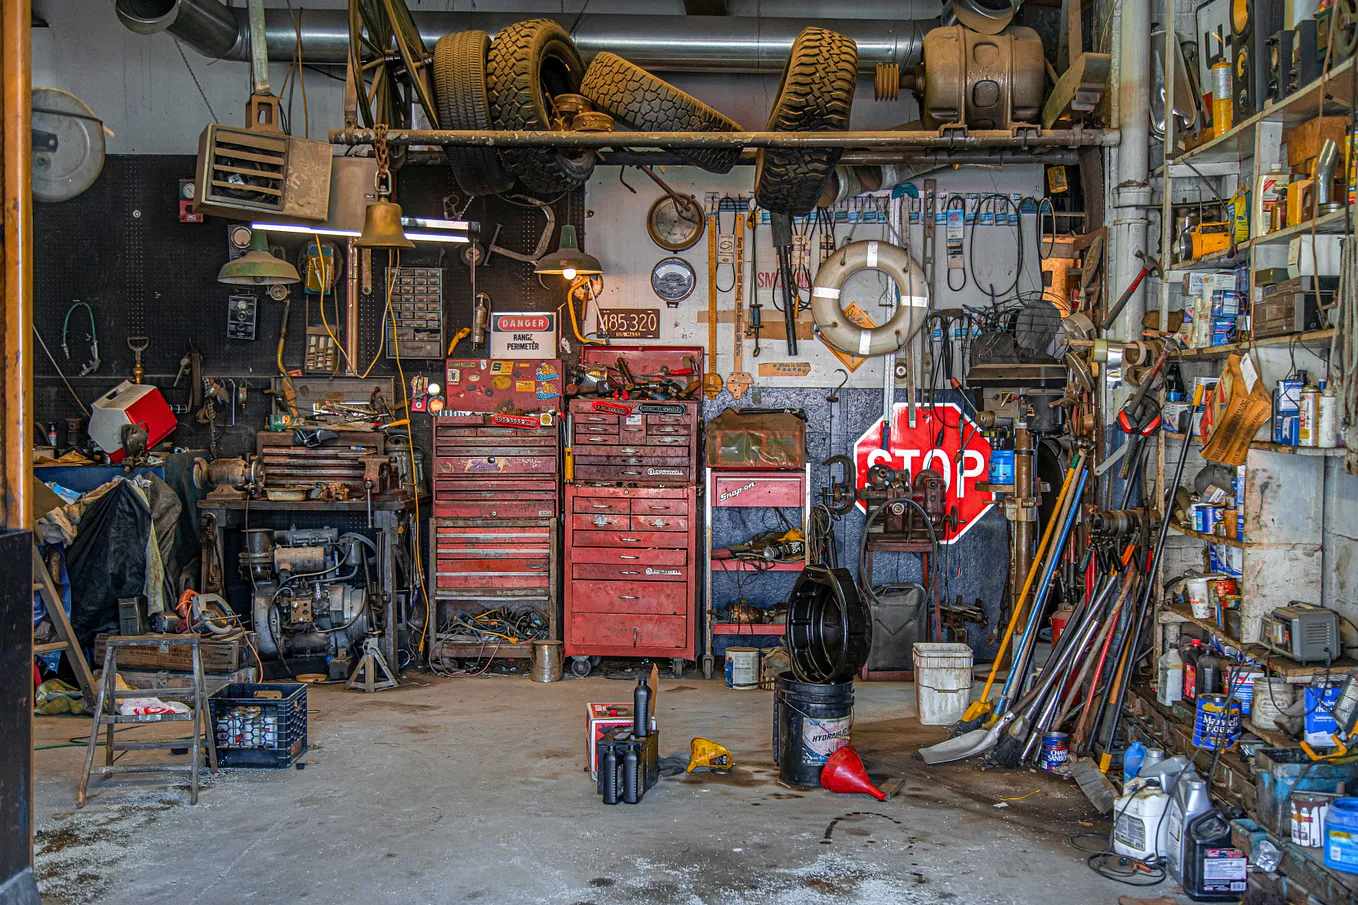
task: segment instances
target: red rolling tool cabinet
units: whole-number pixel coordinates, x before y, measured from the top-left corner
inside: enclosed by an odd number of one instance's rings
[[[676,674],[698,655],[697,577],[702,566],[697,547],[701,472],[701,403],[695,401],[583,397],[571,400],[568,434],[573,464],[565,496],[564,650],[576,675],[588,675],[598,657],[670,658]],[[679,374],[682,382],[701,381],[701,349],[608,347],[585,349],[581,364],[615,368],[627,378]]]
[[[448,360],[445,410],[434,417],[433,510],[429,591],[439,618],[430,655],[446,658],[498,656],[528,657],[530,645],[444,638],[443,628],[456,610],[477,613],[500,607],[536,609],[546,617],[551,639],[561,639],[556,603],[559,590],[559,506],[562,466],[558,409],[562,384],[559,360]]]

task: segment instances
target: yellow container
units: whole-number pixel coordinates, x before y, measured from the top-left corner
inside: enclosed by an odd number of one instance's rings
[[[1231,64],[1222,58],[1211,67],[1213,134],[1218,138],[1233,128],[1233,85]]]

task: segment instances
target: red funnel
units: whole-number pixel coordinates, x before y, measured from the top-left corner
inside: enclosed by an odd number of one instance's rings
[[[886,798],[885,793],[875,786],[868,777],[864,766],[854,747],[850,745],[839,749],[830,756],[823,767],[821,775],[821,784],[823,788],[838,794],[868,794],[880,801]]]

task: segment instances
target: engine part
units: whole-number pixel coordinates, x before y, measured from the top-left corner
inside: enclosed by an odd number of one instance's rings
[[[990,36],[958,25],[932,29],[925,37],[924,61],[915,69],[914,91],[920,102],[921,120],[925,127],[961,126],[972,129],[1012,129],[1017,125],[1038,123],[1042,108],[1046,75],[1041,38],[1031,27],[1013,26]]]
[[[955,22],[985,35],[994,35],[1003,31],[1013,19],[1022,3],[1022,0],[949,0],[944,7],[942,18],[945,23]]]
[[[867,240],[850,243],[836,251],[818,269],[812,293],[812,315],[825,340],[842,351],[860,356],[877,355],[895,351],[907,343],[923,324],[929,305],[928,284],[920,267],[904,248],[887,242]],[[851,276],[865,269],[882,271],[892,279],[899,293],[899,299],[893,316],[882,326],[867,328],[856,325],[844,313],[840,303],[841,289]]]
[[[1114,537],[1127,536],[1141,531],[1143,527],[1150,527],[1146,522],[1146,514],[1141,510],[1102,510],[1090,513],[1088,517],[1088,527],[1091,534],[1103,537]]]
[[[834,455],[823,463],[827,470],[828,477],[828,485],[822,492],[827,501],[827,508],[836,515],[843,515],[851,511],[857,501],[856,489],[857,481],[855,464],[852,458],[846,455]],[[834,465],[839,465],[842,469],[842,479],[834,478]]]
[[[949,508],[946,503],[946,484],[942,475],[934,469],[921,470],[912,481],[909,472],[896,471],[885,465],[877,464],[870,467],[865,485],[858,496],[871,515],[878,508],[882,513],[870,521],[868,530],[871,535],[904,540],[930,537],[930,531],[919,511],[903,500],[912,500],[925,511],[933,527],[933,533],[939,536],[958,527],[956,507]]]
[[[240,457],[220,458],[209,461],[202,458],[195,458],[193,468],[193,483],[199,489],[209,491],[209,496],[221,490],[239,492],[263,487],[266,479],[265,467],[261,458],[252,455],[244,458]]]
[[[73,198],[92,186],[101,172],[105,157],[105,137],[102,123],[85,103],[73,95],[55,88],[35,88],[32,94],[32,195],[38,201],[57,202]]]
[[[347,678],[370,624],[378,621],[369,615],[371,579],[377,575],[377,544],[359,533],[342,534],[335,527],[294,528],[285,530],[253,529],[245,532],[245,549],[240,556],[241,571],[253,588],[250,609],[261,655],[283,657],[326,656],[332,678]]]

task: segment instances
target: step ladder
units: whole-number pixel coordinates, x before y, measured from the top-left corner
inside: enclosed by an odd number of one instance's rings
[[[167,772],[189,772],[191,776],[191,804],[198,802],[200,760],[205,741],[211,772],[217,773],[217,755],[202,665],[198,636],[150,636],[111,637],[107,640],[104,661],[84,767],[78,790],[77,809],[84,806],[91,775]],[[193,688],[154,687],[120,691],[116,687],[117,651],[131,648],[166,648],[170,645],[192,645]],[[192,739],[171,739],[116,741],[115,726],[128,724],[140,725],[164,722],[191,722],[193,729]],[[119,713],[119,700],[137,697],[156,697],[164,700],[192,699],[191,713],[123,715]],[[190,748],[188,764],[115,764],[115,753],[124,751],[177,749]],[[96,768],[94,763],[101,729],[105,731],[105,764]]]
[[[34,656],[61,651],[65,653],[87,705],[93,705],[95,694],[95,681],[83,652],[74,635],[72,627],[50,573],[35,542],[33,546],[33,582],[32,589],[40,594],[49,619],[60,641],[33,645]]]

